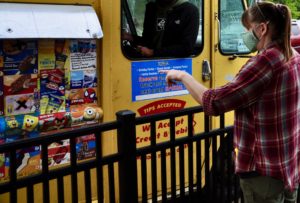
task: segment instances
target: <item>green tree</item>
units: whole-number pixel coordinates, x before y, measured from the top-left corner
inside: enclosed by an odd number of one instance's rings
[[[291,10],[293,20],[294,19],[300,19],[300,0],[270,0],[275,3],[279,3],[287,5]]]
[[[287,5],[290,9],[292,14],[292,18],[295,19],[300,19],[300,0],[268,0],[275,3],[279,3]],[[257,1],[258,0],[248,0],[249,5],[250,5]]]

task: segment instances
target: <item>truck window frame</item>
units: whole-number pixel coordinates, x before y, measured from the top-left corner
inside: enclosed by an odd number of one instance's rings
[[[219,37],[220,35],[219,43],[219,50],[222,55],[243,55],[250,54],[249,49],[245,45],[241,36],[242,33],[246,31],[241,22],[241,16],[245,9],[245,4],[244,6],[243,0],[219,0],[219,13],[220,29]]]
[[[127,58],[131,60],[145,60],[145,59],[149,60],[153,59],[170,58],[178,58],[176,57],[133,57],[128,54],[128,50],[124,46],[131,46],[129,41],[122,40],[123,32],[127,32],[133,35],[142,36],[144,17],[146,3],[155,0],[121,0],[121,31],[120,35],[121,39],[121,47],[123,55]],[[204,0],[188,0],[199,8],[200,19],[199,28],[197,39],[195,45],[195,49],[194,53],[189,57],[195,57],[199,55],[203,51],[204,43],[204,19],[203,21],[204,13]],[[142,8],[138,6],[144,5]]]

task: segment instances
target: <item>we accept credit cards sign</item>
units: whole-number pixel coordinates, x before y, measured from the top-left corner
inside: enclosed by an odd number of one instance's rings
[[[158,73],[161,70],[168,70],[172,69],[184,71],[192,75],[192,59],[187,58],[185,59],[159,60],[147,61],[142,61],[132,62],[131,68],[132,78],[132,101],[137,101],[167,97],[187,94],[189,93],[181,82],[177,82],[177,84],[170,86],[167,85],[165,79],[165,74]]]

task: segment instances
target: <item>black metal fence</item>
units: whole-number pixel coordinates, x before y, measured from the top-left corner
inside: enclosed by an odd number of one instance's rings
[[[54,202],[90,202],[95,199],[99,202],[120,202],[124,203],[145,202],[243,202],[237,178],[233,173],[232,148],[233,127],[224,127],[224,117],[220,116],[220,128],[211,130],[211,118],[203,114],[201,107],[193,107],[177,111],[136,118],[135,113],[128,111],[118,111],[116,121],[78,129],[74,129],[66,131],[0,145],[0,154],[5,153],[9,158],[9,180],[0,184],[0,195],[7,195],[8,202],[33,202],[38,201],[36,196],[42,196],[43,203]],[[36,174],[21,178],[17,177],[16,164],[17,150],[33,146],[41,146],[41,171]],[[54,169],[49,169],[48,162],[48,147],[51,143],[60,141],[70,139],[70,164]],[[78,161],[76,150],[76,138],[88,134],[95,134],[96,158],[82,162]],[[150,145],[137,148],[136,141],[136,130],[138,125],[150,124]],[[107,155],[103,155],[103,137],[110,131],[117,131],[117,152]],[[162,120],[169,120],[169,140],[162,142],[157,142],[157,122]],[[183,116],[187,119],[187,136],[176,138],[176,119]],[[196,133],[193,125],[199,114],[203,119],[204,132]],[[83,178],[79,178],[79,173],[83,174]],[[66,182],[66,177],[70,177],[70,181]],[[85,187],[78,187],[81,183]],[[36,189],[38,186],[41,190]]]

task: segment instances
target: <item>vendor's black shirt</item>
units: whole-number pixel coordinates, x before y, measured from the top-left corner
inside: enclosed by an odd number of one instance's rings
[[[161,17],[157,15],[157,5],[155,2],[151,2],[146,5],[146,10],[144,22],[144,28],[141,43],[145,46],[149,48],[154,49],[154,56],[159,56],[163,57],[166,56],[183,57],[191,55],[193,53],[198,33],[199,25],[199,13],[198,8],[191,3],[187,2],[172,8],[171,10],[167,11],[165,18],[161,18]],[[157,32],[163,32],[163,36],[160,40],[154,39],[154,36],[158,36]]]

